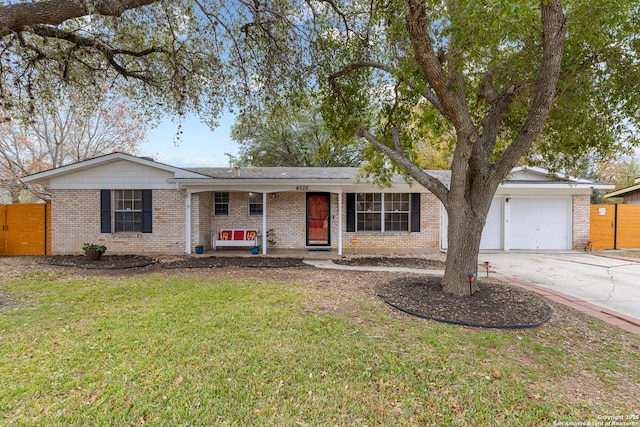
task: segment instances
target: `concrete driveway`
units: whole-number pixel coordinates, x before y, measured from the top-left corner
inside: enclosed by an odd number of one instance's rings
[[[502,276],[521,280],[579,298],[596,305],[640,320],[640,263],[575,252],[557,252],[539,253],[517,252],[480,252],[479,263],[489,261],[492,270]],[[484,276],[484,270],[479,270],[480,275]]]

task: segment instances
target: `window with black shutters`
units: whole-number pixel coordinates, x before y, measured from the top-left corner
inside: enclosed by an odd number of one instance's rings
[[[136,232],[138,233],[152,233],[152,190],[101,190],[100,198],[101,206],[101,233],[109,233],[113,232],[118,233]]]

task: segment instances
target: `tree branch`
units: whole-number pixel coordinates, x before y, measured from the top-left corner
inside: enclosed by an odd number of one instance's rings
[[[562,57],[567,28],[565,16],[562,7],[561,0],[541,0],[541,17],[543,26],[542,43],[543,51],[541,65],[538,75],[535,98],[529,115],[525,123],[514,140],[494,167],[494,178],[500,180],[507,175],[520,158],[525,154],[542,129],[555,100],[557,84],[560,76]]]
[[[388,157],[399,164],[408,174],[445,204],[449,191],[444,184],[437,179],[431,176],[412,161],[405,156],[402,150],[398,151],[392,149],[378,139],[363,125],[358,132],[358,136],[363,138]],[[391,131],[394,141],[399,137],[399,132],[394,126]],[[396,148],[398,143],[396,141]]]
[[[100,40],[83,36],[76,33],[66,31],[53,27],[45,25],[32,25],[34,26],[25,27],[24,30],[43,37],[59,39],[72,43],[77,47],[94,48],[102,54],[117,72],[125,77],[130,77],[138,79],[146,83],[151,83],[151,77],[147,74],[129,70],[116,61],[116,56],[119,55],[135,57],[143,57],[155,53],[169,53],[166,49],[159,47],[153,47],[139,51],[134,51],[126,49],[116,49],[112,48]]]
[[[328,79],[331,89],[338,98],[344,101],[342,94],[337,84],[337,80],[351,72],[359,69],[368,68],[372,68],[384,71],[390,74],[394,74],[394,70],[389,66],[373,61],[357,61],[331,74]],[[441,114],[445,115],[443,108],[436,94],[431,89],[426,89],[421,94],[424,98],[432,104]],[[414,90],[417,86],[403,76],[399,76],[399,82],[405,83]]]
[[[0,39],[14,32],[22,31],[24,27],[39,24],[58,25],[67,20],[93,14],[107,16],[121,16],[125,11],[154,3],[158,0],[71,0],[50,0],[30,3],[15,3],[0,7]]]
[[[426,11],[426,6],[424,0],[405,0],[404,2],[407,26],[415,57],[421,68],[423,74],[433,89],[443,108],[444,116],[449,119],[457,130],[467,135],[472,135],[475,131],[469,112],[462,84],[462,80],[456,70],[450,65],[450,73],[454,81],[449,81],[446,76],[441,62],[426,29],[430,26]]]

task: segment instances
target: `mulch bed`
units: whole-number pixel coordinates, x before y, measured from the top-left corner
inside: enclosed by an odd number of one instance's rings
[[[523,289],[504,284],[496,280],[481,279],[476,292],[470,297],[456,297],[443,293],[441,286],[441,277],[404,275],[378,285],[377,293],[387,304],[406,313],[416,316],[448,323],[494,328],[520,328],[537,326],[548,320],[551,314],[551,307],[541,296]],[[140,268],[152,265],[165,269],[216,268],[234,267],[238,268],[287,268],[310,267],[302,262],[302,258],[246,257],[204,257],[182,256],[155,259],[141,256],[104,256],[98,261],[93,261],[84,256],[50,256],[41,258],[38,262],[42,264],[89,269],[111,270]],[[336,260],[333,263],[347,265],[403,267],[440,270],[445,269],[443,261],[421,258],[399,257],[354,257]]]
[[[159,261],[153,258],[141,256],[118,255],[104,256],[98,261],[91,260],[85,256],[50,256],[44,257],[37,262],[42,264],[89,269],[98,269],[109,270],[128,269],[144,267],[157,263],[161,268],[170,269],[201,268],[241,267],[254,268],[274,268],[309,267],[302,262],[302,258],[283,258],[243,257],[200,257],[178,256]]]
[[[55,256],[45,256],[36,262],[43,264],[57,266],[72,267],[85,269],[108,270],[118,270],[145,267],[154,264],[156,260],[142,256],[129,255],[107,256],[109,255],[102,256],[100,260],[94,261],[85,256],[59,255]]]
[[[372,266],[395,267],[399,267],[434,270],[444,270],[445,265],[443,261],[430,259],[410,257],[396,257],[365,256],[361,257],[356,257],[337,259],[333,260],[334,264],[354,266]]]
[[[378,294],[387,304],[411,315],[449,323],[492,328],[523,328],[539,326],[551,317],[551,308],[544,298],[534,293],[493,280],[481,280],[478,285],[478,289],[471,297],[457,297],[444,293],[441,286],[441,277],[429,276],[404,276],[379,285]]]
[[[257,257],[182,257],[177,259],[161,264],[161,268],[172,269],[195,268],[213,268],[234,267],[257,268],[279,268],[302,267],[310,267],[303,263],[303,258]]]

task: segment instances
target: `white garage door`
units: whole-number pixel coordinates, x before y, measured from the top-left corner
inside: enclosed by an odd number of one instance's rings
[[[503,222],[502,217],[502,198],[494,198],[491,205],[483,231],[480,245],[480,249],[484,250],[493,249],[502,249]]]
[[[570,206],[568,198],[510,198],[510,215],[511,219],[510,230],[510,249],[569,249],[569,226]]]

